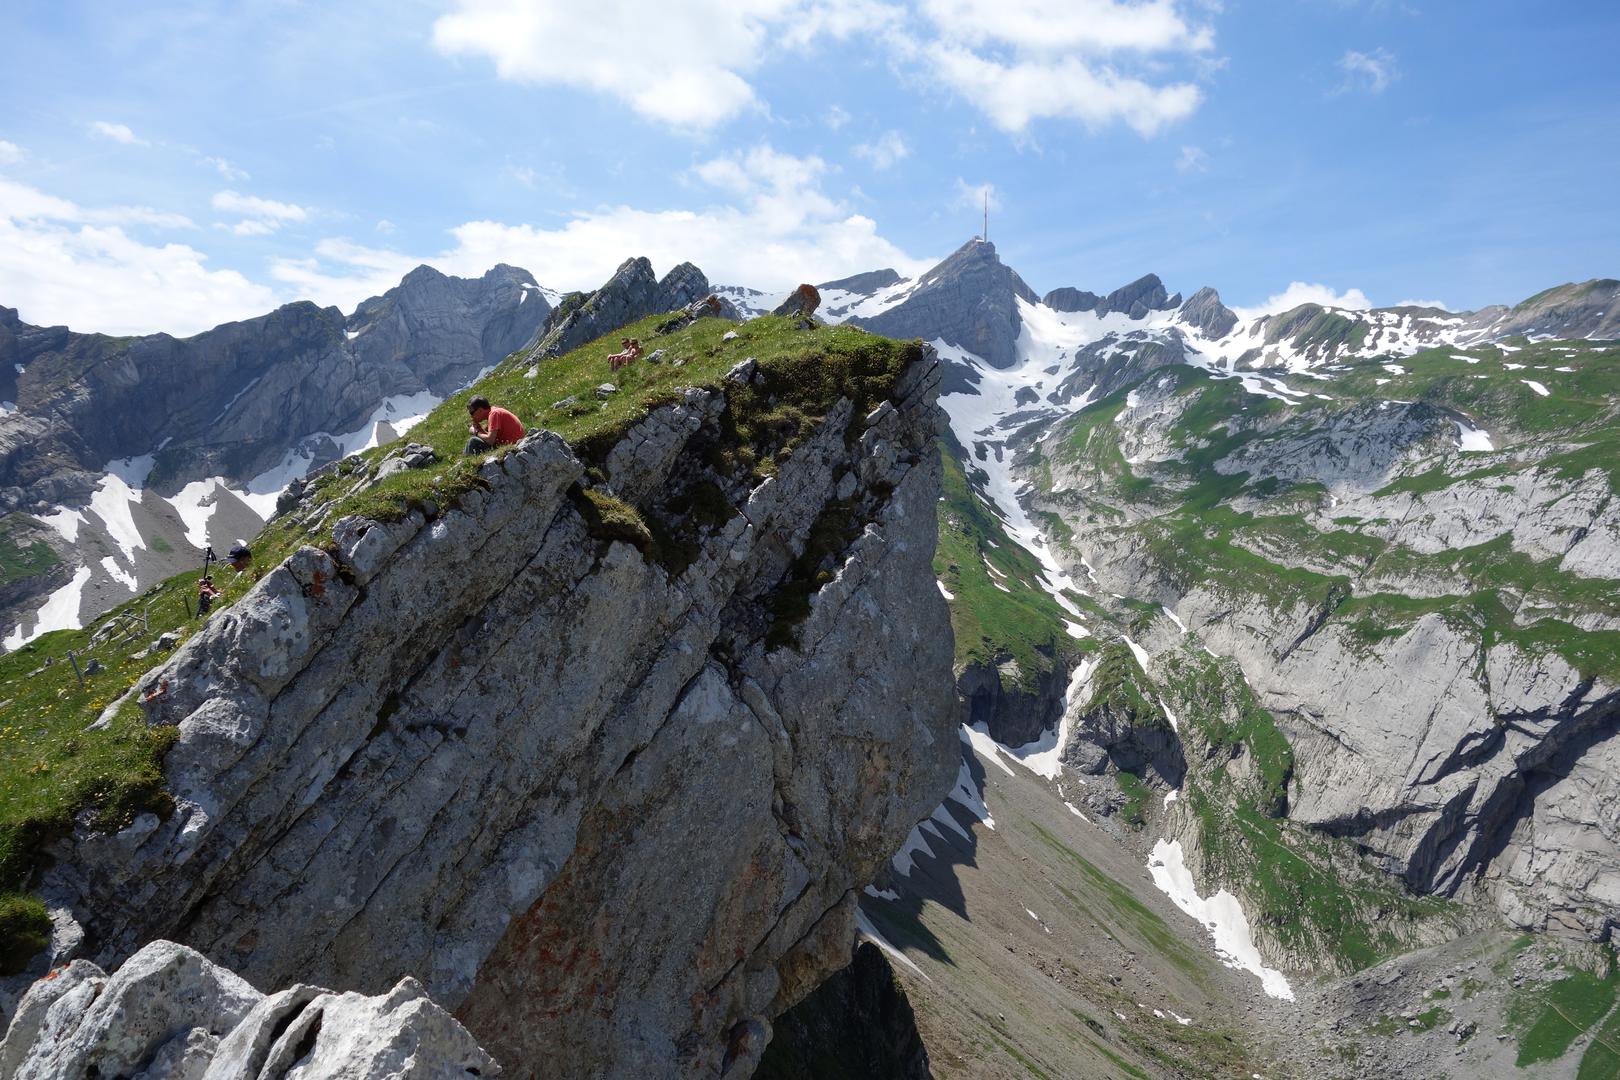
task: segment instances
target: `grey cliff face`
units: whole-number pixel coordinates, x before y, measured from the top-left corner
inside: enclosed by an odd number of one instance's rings
[[[384,995],[339,994],[304,984],[268,996],[192,949],[159,940],[141,949],[110,976],[88,960],[76,960],[33,986],[21,1002],[0,1051],[0,1080],[77,1080],[99,1076],[133,1076],[149,1080],[446,1080],[453,1077],[499,1076],[502,1070],[453,1017],[433,1003],[415,980],[404,978]]]
[[[339,559],[306,547],[273,571],[136,688],[152,722],[179,726],[164,768],[177,808],[166,822],[147,816],[116,837],[80,833],[60,844],[42,890],[63,919],[56,960],[81,952],[107,966],[156,936],[178,940],[263,987],[302,981],[378,995],[412,974],[510,1071],[563,1077],[748,1075],[776,1017],[849,959],[857,894],[949,789],[958,767],[948,612],[932,582],[939,366],[931,356],[908,369],[888,402],[862,420],[844,403],[760,485],[741,492],[726,524],[707,528],[693,562],[674,575],[624,543],[594,539],[571,493],[586,469],[559,437],[540,431],[479,472],[485,484],[430,520],[419,511],[397,524],[349,518],[335,529]],[[717,392],[693,390],[636,425],[603,464],[603,480],[618,497],[645,505],[698,468],[725,404]],[[768,645],[775,600],[814,528],[835,507],[865,526],[837,556],[787,645]]]
[[[1022,324],[1016,301],[1037,302],[1038,298],[1016,273],[999,261],[993,243],[973,239],[920,278],[902,302],[874,316],[849,320],[879,334],[899,338],[941,339],[976,354],[997,368],[1009,367],[1017,360],[1016,347]]]

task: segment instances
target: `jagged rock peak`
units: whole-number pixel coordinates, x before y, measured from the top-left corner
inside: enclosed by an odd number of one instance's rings
[[[982,280],[987,285],[998,285],[1030,303],[1037,303],[1039,298],[1017,273],[1002,263],[992,242],[975,238],[967,242],[944,260],[928,271],[919,280],[919,288],[940,282]]]
[[[634,257],[625,260],[602,286],[588,295],[581,293],[570,293],[552,313],[538,342],[531,351],[532,356],[558,356],[627,324],[652,314],[680,309],[710,294],[711,286],[702,271],[690,262],[684,262],[673,268],[659,281],[647,257]]]
[[[1151,273],[1110,293],[1097,304],[1096,310],[1099,315],[1114,312],[1126,313],[1131,319],[1142,319],[1152,311],[1169,309],[1174,306],[1158,275]]]
[[[1094,310],[1101,298],[1094,293],[1066,286],[1051,290],[1042,299],[1042,303],[1048,307],[1060,312],[1081,312]]]
[[[844,278],[819,284],[817,288],[823,291],[839,290],[858,294],[867,295],[900,282],[903,277],[891,267],[857,274]]]
[[[1198,290],[1181,307],[1182,320],[1188,324],[1196,327],[1207,337],[1214,339],[1225,337],[1237,324],[1238,316],[1223,304],[1217,291],[1207,286]]]

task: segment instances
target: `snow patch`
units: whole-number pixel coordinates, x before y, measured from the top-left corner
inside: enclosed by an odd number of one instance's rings
[[[955,595],[948,590],[943,582],[936,579],[936,584],[943,598],[950,601],[955,599]]]
[[[135,575],[121,567],[113,556],[107,556],[100,560],[102,567],[111,578],[122,583],[132,592],[138,591],[138,584]]]
[[[1272,997],[1293,1002],[1294,994],[1285,976],[1279,971],[1266,967],[1253,941],[1248,920],[1236,898],[1224,888],[1206,899],[1199,896],[1191,873],[1185,866],[1182,846],[1179,842],[1160,839],[1154,846],[1147,865],[1154,882],[1181,910],[1203,924],[1213,937],[1216,954],[1226,966],[1248,971],[1260,978],[1264,991]]]
[[[54,529],[70,543],[76,542],[79,527],[86,522],[81,510],[59,507],[52,514],[37,515],[38,520]]]
[[[69,582],[51,594],[36,614],[34,627],[26,633],[20,623],[4,642],[6,650],[15,650],[46,633],[63,629],[80,629],[82,625],[79,616],[83,588],[93,574],[89,566],[80,566]]]
[[[1520,380],[1539,396],[1546,397],[1550,395],[1550,391],[1540,382],[1533,380]]]
[[[101,519],[111,539],[122,550],[126,560],[133,563],[135,550],[143,550],[147,547],[135,523],[130,505],[141,502],[143,487],[154,463],[154,455],[148,454],[137,457],[113,461],[106,464],[107,471],[91,497],[89,510]]]
[[[218,490],[225,485],[219,477],[187,483],[175,496],[167,500],[181,518],[186,527],[186,541],[198,549],[208,546],[207,526],[215,511]]]
[[[1461,421],[1455,421],[1458,431],[1459,450],[1465,452],[1494,451],[1494,446],[1488,433],[1481,429],[1475,428]]]
[[[962,729],[963,736],[969,741],[973,749],[982,757],[992,762],[1009,776],[1015,776],[1013,769],[1001,758],[1000,753],[1003,749],[989,734],[983,723],[970,726],[964,725]]]

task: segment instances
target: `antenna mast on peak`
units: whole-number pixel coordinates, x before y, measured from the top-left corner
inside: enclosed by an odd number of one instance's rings
[[[982,238],[983,241],[988,242],[988,186],[983,193],[984,199],[984,224]]]

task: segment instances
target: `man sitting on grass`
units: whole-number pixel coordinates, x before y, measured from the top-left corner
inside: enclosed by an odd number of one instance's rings
[[[515,414],[503,408],[491,406],[489,401],[483,396],[476,396],[467,404],[472,420],[469,429],[471,435],[463,452],[468,455],[482,453],[500,446],[516,443],[524,437],[525,429]]]

